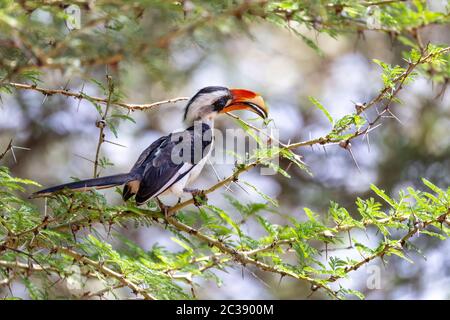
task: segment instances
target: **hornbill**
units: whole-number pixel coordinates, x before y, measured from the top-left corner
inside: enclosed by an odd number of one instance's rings
[[[32,193],[31,198],[46,196],[66,188],[79,191],[86,191],[93,188],[98,189],[108,188],[124,184],[122,196],[125,202],[134,195],[137,205],[140,205],[155,197],[160,206],[164,206],[157,197],[162,194],[172,193],[179,197],[186,193],[192,193],[195,191],[185,188],[197,178],[211,152],[213,144],[212,130],[214,126],[214,119],[219,114],[235,110],[250,110],[265,119],[268,111],[261,96],[251,91],[242,89],[230,89],[218,86],[209,86],[198,91],[187,103],[184,113],[184,120],[189,126],[186,130],[169,134],[158,139],[142,152],[135,164],[128,173],[114,175],[78,181],[55,186]]]

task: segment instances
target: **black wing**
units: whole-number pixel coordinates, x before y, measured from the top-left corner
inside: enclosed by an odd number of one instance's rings
[[[190,172],[195,165],[202,158],[205,150],[211,144],[211,140],[204,139],[205,133],[210,127],[204,124],[200,130],[196,130],[192,127],[182,132],[170,134],[157,140],[148,148],[143,153],[139,158],[132,170],[135,175],[140,177],[138,183],[132,183],[127,185],[124,189],[124,198],[128,198],[135,194],[137,203],[140,204],[162,193]],[[195,147],[200,150],[196,153]],[[197,156],[201,151],[201,157]]]
[[[168,135],[160,138],[155,141],[147,148],[143,151],[134,165],[130,171],[130,174],[133,174],[135,178],[128,183],[124,187],[122,196],[125,202],[134,195],[138,193],[139,189],[144,185],[143,183],[145,170],[149,163],[152,163],[153,160],[158,157],[158,151],[162,148],[164,149],[170,141],[172,135]]]
[[[181,161],[175,161],[173,158],[173,153],[179,142],[173,140],[173,135],[169,135],[167,139],[162,142],[159,147],[152,152],[150,157],[147,159],[143,174],[143,178],[141,182],[140,187],[136,195],[136,202],[140,204],[157,195],[169,188],[192,169],[193,165],[187,162]]]

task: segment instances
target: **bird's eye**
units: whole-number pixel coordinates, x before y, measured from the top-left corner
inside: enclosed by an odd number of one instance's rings
[[[225,96],[220,98],[216,101],[214,102],[214,106],[217,111],[221,110],[222,109],[226,106],[227,102],[231,99],[229,97]]]

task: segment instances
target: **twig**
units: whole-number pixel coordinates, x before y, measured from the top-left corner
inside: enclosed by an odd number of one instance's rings
[[[260,133],[266,136],[270,141],[274,141],[278,143],[280,145],[284,147],[288,146],[274,137],[273,136],[273,135],[267,133],[263,130],[262,129],[255,126],[242,119],[238,116],[230,112],[227,112],[226,114],[234,119],[235,119],[243,123],[247,126]]]
[[[234,260],[238,261],[245,266],[250,264],[255,266],[261,270],[279,274],[283,276],[288,276],[300,280],[309,282],[313,286],[324,289],[328,293],[335,298],[339,298],[332,289],[320,282],[316,281],[316,280],[305,275],[296,273],[287,269],[277,267],[256,260],[250,257],[244,252],[229,247],[222,241],[213,238],[200,232],[197,230],[179,221],[172,217],[170,217],[165,220],[177,229],[185,232],[212,246],[214,246],[222,252],[232,256]]]
[[[108,86],[108,96],[104,113],[102,115],[101,121],[97,121],[96,124],[99,129],[99,134],[98,141],[96,149],[94,164],[94,169],[93,176],[95,179],[98,175],[97,171],[98,169],[99,159],[101,146],[105,140],[104,128],[106,127],[106,120],[110,106],[111,106],[111,98],[114,91],[114,85],[111,76],[107,75],[106,78],[107,78]]]
[[[18,262],[19,261],[12,261],[0,260],[0,266],[4,268],[17,269],[22,269],[35,272],[47,272],[51,271],[52,272],[58,273],[61,271],[56,268],[49,266],[43,266],[36,263],[34,264]]]
[[[9,143],[5,149],[1,155],[0,153],[0,160],[2,160],[7,153],[12,149],[12,144],[13,140],[11,139]]]
[[[361,3],[365,6],[376,6],[387,5],[391,4],[405,2],[409,0],[381,0],[379,1],[368,1]]]
[[[49,95],[59,94],[63,95],[77,99],[84,99],[100,103],[107,104],[108,102],[108,98],[104,98],[86,95],[84,92],[72,92],[67,90],[57,89],[50,89],[44,88],[34,85],[11,82],[3,85],[8,85],[13,87],[17,89],[30,90],[36,91],[41,93],[45,95]],[[171,104],[176,103],[180,101],[188,100],[188,97],[178,97],[176,98],[170,99],[147,104],[134,104],[111,100],[110,102],[111,104],[119,107],[125,108],[131,111],[138,110],[149,110],[156,107],[166,104]]]
[[[96,292],[90,293],[92,292],[87,292],[82,295],[82,298],[85,299],[89,298],[96,297],[96,296],[101,298],[103,295],[111,291],[125,287],[126,285],[122,283],[120,283],[113,286],[104,286],[106,287]]]
[[[415,235],[416,233],[430,225],[437,223],[441,223],[441,221],[445,221],[450,214],[450,208],[446,213],[442,215],[437,218],[426,221],[421,223],[422,226],[416,225],[405,235],[400,239],[392,243],[392,242],[384,245],[383,249],[375,253],[352,265],[345,268],[345,274],[348,274],[349,272],[358,270],[362,266],[375,259],[378,257],[382,258],[386,254],[392,249],[399,250],[404,250],[404,247],[409,239]],[[337,276],[333,275],[326,279],[330,282],[333,282],[345,276]]]
[[[84,264],[89,265],[95,268],[95,270],[101,271],[104,274],[113,277],[125,286],[129,287],[134,293],[143,296],[147,300],[156,300],[156,298],[146,290],[141,288],[135,283],[128,279],[124,275],[113,270],[107,267],[102,263],[92,260],[68,248],[59,246],[54,248],[54,250],[58,251],[73,258],[79,262]]]

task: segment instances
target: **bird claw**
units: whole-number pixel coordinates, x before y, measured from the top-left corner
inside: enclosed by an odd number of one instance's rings
[[[184,189],[184,191],[190,193],[192,196],[194,203],[195,206],[199,207],[205,204],[208,200],[208,199],[204,190],[196,189]]]
[[[166,219],[170,218],[173,214],[174,213],[170,212],[171,207],[169,206],[164,205],[159,198],[156,198],[156,200],[160,209],[164,214],[165,219]]]

